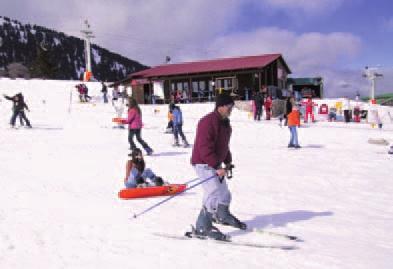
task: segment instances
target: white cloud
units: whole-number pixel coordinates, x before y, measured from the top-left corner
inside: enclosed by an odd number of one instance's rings
[[[184,60],[192,60],[198,58],[205,58],[244,55],[248,55],[270,53],[282,53],[295,73],[301,74],[305,72],[309,72],[315,69],[329,68],[333,67],[339,63],[350,59],[356,56],[361,47],[361,42],[359,38],[349,33],[331,33],[327,34],[315,33],[307,33],[299,35],[293,32],[277,28],[260,28],[251,32],[236,33],[218,37],[212,40],[205,51],[200,51],[200,54],[185,52],[180,59]]]
[[[206,51],[199,51],[199,55],[194,49],[193,53],[185,51],[181,58],[182,61],[192,60],[196,59],[245,55],[253,55],[269,53],[282,53],[284,58],[294,73],[292,76],[320,76],[324,77],[326,85],[326,94],[329,96],[339,95],[344,93],[350,96],[355,95],[357,91],[364,92],[362,85],[367,82],[361,80],[361,73],[356,71],[338,71],[340,64],[347,62],[358,55],[362,45],[361,40],[357,37],[349,33],[331,33],[327,34],[315,33],[307,33],[299,35],[293,32],[277,28],[261,28],[254,31],[245,33],[237,33],[218,37],[212,41]],[[350,86],[343,87],[343,81]]]

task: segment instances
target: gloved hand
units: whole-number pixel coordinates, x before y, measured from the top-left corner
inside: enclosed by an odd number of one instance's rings
[[[225,163],[225,169],[229,171],[233,169],[234,168],[236,167],[231,163],[227,163],[226,165]]]
[[[232,178],[233,177],[232,170],[235,166],[231,163],[227,163],[226,165],[225,163],[225,169],[227,172],[226,174],[228,179]]]

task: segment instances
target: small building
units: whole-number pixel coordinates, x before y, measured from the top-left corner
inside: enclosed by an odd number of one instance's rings
[[[114,83],[110,86],[114,87],[120,85],[132,87],[132,95],[140,103],[151,103],[162,102],[167,103],[174,100],[181,102],[201,102],[214,100],[215,95],[218,93],[226,92],[241,100],[249,100],[255,90],[259,90],[262,86],[266,86],[273,95],[276,90],[285,89],[287,86],[287,77],[291,72],[281,54],[264,54],[266,55],[249,56],[230,58],[224,58],[192,62],[188,62],[172,64],[167,64],[154,67],[128,75],[126,79]]]
[[[323,98],[323,81],[322,77],[317,77],[313,78],[288,78],[287,83],[289,87],[294,94],[295,96],[319,98]]]

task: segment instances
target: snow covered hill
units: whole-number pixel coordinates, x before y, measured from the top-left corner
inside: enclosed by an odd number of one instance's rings
[[[84,40],[77,37],[67,35],[63,33],[40,26],[20,23],[20,22],[0,15],[0,73],[6,73],[8,77],[44,77],[54,79],[81,79],[85,70]],[[92,62],[92,68],[94,71],[94,77],[100,81],[114,81],[122,79],[128,74],[142,70],[148,67],[143,64],[110,51],[95,44],[91,44]],[[18,63],[22,64],[30,69],[30,71],[16,72],[15,67],[12,63]]]
[[[0,268],[241,268],[354,268],[358,269],[381,268],[392,268],[393,243],[393,213],[392,194],[393,155],[387,155],[387,145],[368,144],[368,138],[382,138],[393,143],[393,125],[387,122],[382,129],[371,128],[369,124],[316,122],[299,129],[299,137],[302,148],[298,150],[288,149],[289,131],[284,127],[280,127],[277,120],[256,122],[249,118],[248,113],[235,109],[231,118],[233,129],[231,144],[235,167],[234,178],[228,182],[234,198],[230,210],[250,227],[299,236],[304,242],[293,242],[284,238],[253,232],[238,231],[228,227],[220,227],[237,241],[273,246],[295,247],[295,250],[266,249],[220,244],[210,241],[167,239],[154,234],[159,233],[182,235],[195,221],[201,206],[201,188],[196,188],[135,219],[133,215],[162,200],[162,198],[123,201],[117,198],[117,193],[122,186],[129,145],[127,141],[127,130],[113,129],[111,119],[115,114],[112,106],[101,102],[98,83],[89,84],[90,94],[95,96],[93,104],[81,104],[77,102],[74,86],[76,81],[46,81],[0,80],[0,205]],[[191,148],[172,148],[173,137],[165,133],[167,105],[142,105],[144,126],[143,137],[155,151],[154,156],[145,157],[147,165],[166,180],[176,184],[197,178],[189,162]],[[3,93],[12,94],[22,91],[31,110],[28,114],[34,129],[11,129],[8,124],[11,113],[11,103],[1,97]],[[213,109],[213,103],[181,105],[184,115],[184,130],[189,142],[193,143],[196,125],[200,117]]]

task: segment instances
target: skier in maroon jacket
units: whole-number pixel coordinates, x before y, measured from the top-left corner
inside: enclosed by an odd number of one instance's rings
[[[197,219],[195,233],[199,236],[205,236],[220,240],[226,240],[227,236],[218,229],[212,225],[213,221],[220,224],[229,225],[244,230],[247,228],[246,224],[240,221],[230,213],[229,208],[231,200],[231,194],[228,188],[225,178],[227,174],[228,168],[232,167],[232,157],[229,147],[229,143],[232,130],[229,119],[234,103],[231,97],[225,94],[221,94],[217,96],[215,110],[202,118],[198,123],[194,145],[191,159],[191,163],[201,180],[209,179],[202,184],[204,193],[203,202],[203,206]],[[225,168],[221,167],[224,162]]]

